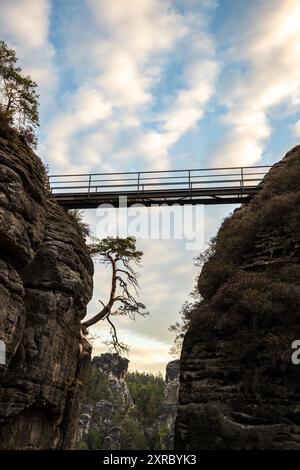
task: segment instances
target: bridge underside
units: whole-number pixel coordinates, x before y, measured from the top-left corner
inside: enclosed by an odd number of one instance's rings
[[[119,208],[121,206],[129,207],[135,204],[141,204],[148,207],[152,205],[171,205],[175,204],[182,205],[193,205],[200,204],[205,205],[228,204],[239,204],[247,202],[258,192],[259,186],[247,186],[243,188],[231,187],[221,188],[197,189],[189,190],[185,189],[177,190],[149,190],[140,192],[136,191],[129,191],[109,192],[109,191],[69,193],[58,192],[51,194],[60,205],[67,209],[89,209],[96,208],[104,203],[114,208]]]

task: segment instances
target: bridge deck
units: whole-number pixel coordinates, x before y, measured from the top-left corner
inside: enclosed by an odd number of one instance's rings
[[[49,177],[53,197],[64,207],[68,209],[82,209],[95,208],[102,204],[107,204],[113,207],[128,206],[135,204],[142,204],[146,206],[165,204],[169,205],[178,204],[237,204],[247,202],[259,191],[261,182],[270,167],[266,166],[258,166],[254,167],[238,167],[164,171],[90,174],[64,175],[54,175]]]

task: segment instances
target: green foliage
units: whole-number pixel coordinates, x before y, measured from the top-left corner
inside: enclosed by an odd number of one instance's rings
[[[106,302],[99,300],[103,308],[92,317],[82,323],[85,329],[104,319],[110,324],[111,341],[107,345],[111,347],[119,355],[128,352],[128,347],[118,340],[117,332],[111,317],[114,315],[127,315],[130,319],[135,319],[137,314],[144,316],[148,314],[145,305],[138,300],[139,293],[138,274],[132,266],[140,264],[143,253],[136,248],[136,241],[135,237],[119,238],[108,237],[101,240],[93,237],[93,242],[90,246],[90,253],[106,266],[110,266],[112,271],[111,287],[109,296]],[[112,311],[113,307],[116,310]]]
[[[265,233],[272,237],[272,232],[280,231],[298,234],[300,229],[300,156],[299,147],[290,152],[284,163],[272,169],[266,178],[262,189],[250,206],[245,205],[235,211],[233,215],[225,219],[216,238],[212,240],[208,250],[198,258],[199,264],[204,265],[198,283],[199,291],[205,300],[211,299],[222,285],[226,284],[237,273],[238,267],[247,263],[243,260],[246,253],[255,254],[256,237],[261,233]]]
[[[51,193],[51,188],[49,178],[49,165],[45,165],[43,168],[44,171],[43,172],[41,176],[41,177],[46,194],[50,195]]]
[[[165,384],[161,374],[155,375],[147,373],[134,372],[128,373],[125,379],[134,405],[133,407],[128,405],[126,415],[121,410],[121,399],[120,390],[111,385],[108,376],[100,371],[92,370],[87,395],[87,403],[95,404],[98,400],[107,400],[114,405],[115,411],[111,425],[122,428],[120,442],[121,449],[127,450],[150,449],[157,449],[164,448],[167,432],[161,424],[157,424],[158,419],[162,412],[164,388]],[[103,445],[105,436],[102,430],[98,430],[92,429],[83,439],[78,445],[80,448],[97,449],[103,449]],[[145,432],[146,427],[150,432]]]
[[[103,436],[99,430],[95,430],[93,429],[88,432],[86,439],[86,443],[87,449],[92,450],[102,449],[101,448],[101,447],[103,440]]]
[[[37,85],[30,77],[22,74],[21,68],[17,66],[17,59],[15,51],[11,50],[4,41],[0,41],[0,106],[1,120],[7,120],[7,126],[13,127],[21,135],[28,145],[35,147],[37,142],[35,137],[34,128],[39,125],[38,102],[38,96],[36,91]]]
[[[81,211],[79,210],[73,209],[75,210],[71,209],[67,211],[67,213],[69,218],[72,223],[78,230],[83,236],[85,238],[90,235],[90,230],[89,225],[84,222],[83,219],[83,215]]]
[[[76,450],[87,450],[89,449],[88,444],[84,441],[79,441],[76,446]]]
[[[257,196],[249,205],[245,204],[234,212],[233,216],[224,220],[219,232],[204,255],[199,258],[199,264],[203,265],[197,287],[204,300],[199,302],[190,318],[191,322],[186,346],[198,344],[200,352],[204,344],[207,356],[224,358],[224,369],[229,365],[228,376],[226,371],[226,380],[231,384],[237,383],[242,394],[252,402],[269,400],[275,396],[276,400],[282,391],[288,397],[298,396],[299,391],[300,369],[291,364],[291,343],[299,335],[300,288],[299,241],[300,221],[300,148],[296,147],[282,163],[271,170]],[[204,429],[213,432],[213,423],[211,422]]]
[[[103,373],[94,369],[92,369],[87,392],[87,398],[88,402],[94,403],[98,400],[103,398],[107,398],[108,382],[109,382],[107,376]]]
[[[74,392],[80,387],[82,386],[82,381],[76,378],[72,378],[74,379],[70,379],[70,381],[66,383],[66,387],[67,391]]]
[[[154,423],[160,415],[162,410],[164,387],[164,381],[161,375],[155,375],[147,373],[133,372],[126,375],[126,382],[133,400],[136,406],[139,420],[146,425],[150,425]]]
[[[202,270],[201,275],[198,280],[198,285],[199,291],[204,299],[208,299],[212,297],[222,284],[226,283],[235,272],[236,269],[233,263],[229,262],[223,259],[218,256],[214,256],[210,261],[210,262],[204,265]]]
[[[153,449],[158,450],[168,450],[167,446],[167,442],[169,434],[169,430],[166,425],[160,424],[162,425],[157,425],[155,429],[155,439],[153,447]]]
[[[122,425],[123,431],[121,432],[120,445],[121,449],[126,450],[135,450],[140,449],[142,450],[147,448],[146,438],[144,434],[143,429],[137,420],[129,416],[122,421]]]
[[[100,240],[94,238],[93,241],[94,241],[90,246],[90,250],[91,254],[106,259],[110,256],[119,259],[123,259],[128,262],[129,261],[133,261],[138,264],[140,263],[143,254],[144,253],[136,249],[136,239],[130,236],[126,238],[114,237],[108,237],[104,239]]]
[[[226,315],[228,323],[228,329],[238,325],[236,322],[233,326],[233,318],[240,324],[247,325],[258,328],[268,328],[280,325],[288,326],[296,322],[300,311],[300,286],[296,286],[288,282],[283,282],[273,277],[271,271],[267,273],[245,273],[241,270],[232,278],[231,282],[221,288],[212,300],[212,305],[215,311]],[[225,322],[223,322],[223,329],[225,326]]]
[[[183,340],[193,314],[198,304],[199,300],[195,298],[195,302],[186,302],[184,303],[180,312],[180,321],[175,322],[174,324],[170,325],[169,330],[170,331],[175,334],[174,344],[171,348],[170,352],[174,357],[179,357],[181,352]]]

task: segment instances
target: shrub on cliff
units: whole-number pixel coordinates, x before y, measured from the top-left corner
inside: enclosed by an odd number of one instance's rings
[[[67,211],[68,216],[73,225],[77,228],[84,238],[88,237],[90,234],[90,230],[89,225],[84,222],[83,220],[83,216],[81,211],[76,209],[71,209]]]
[[[245,264],[245,257],[256,249],[255,246],[262,247],[262,241],[256,237],[269,232],[267,243],[272,246],[272,234],[279,231],[297,234],[300,228],[300,148],[296,147],[287,156],[280,165],[274,167],[266,178],[262,189],[251,205],[242,207],[236,210],[232,216],[225,219],[219,231],[217,238],[213,240],[210,248],[205,255],[200,257],[203,267],[198,283],[199,291],[205,300],[212,298],[222,284],[226,283],[235,273],[238,266]],[[276,251],[281,251],[282,246],[278,246]]]
[[[36,91],[37,85],[30,77],[23,74],[21,68],[17,66],[17,58],[14,50],[10,49],[4,41],[0,41],[0,111],[1,115],[0,120],[0,131],[6,137],[13,134],[13,129],[16,130],[23,140],[31,147],[35,147],[37,142],[34,130],[39,124],[38,101],[38,95]]]

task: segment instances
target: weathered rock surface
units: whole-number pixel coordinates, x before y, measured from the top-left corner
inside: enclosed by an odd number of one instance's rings
[[[129,360],[118,355],[118,354],[105,353],[100,356],[94,357],[92,361],[92,370],[88,395],[80,419],[78,438],[79,441],[85,441],[89,433],[97,435],[97,442],[93,443],[100,449],[111,450],[116,450],[121,449],[120,438],[125,429],[122,424],[134,408],[131,396],[125,380],[128,369]]]
[[[78,448],[113,450],[162,449],[173,449],[174,433],[174,425],[178,399],[179,377],[179,360],[172,361],[167,365],[165,384],[162,378],[140,373],[127,374],[129,361],[116,354],[107,353],[93,358],[91,375],[88,392],[80,421],[78,437]]]
[[[114,381],[121,379],[124,379],[128,371],[129,360],[116,354],[104,353],[99,356],[94,356],[92,363],[93,368],[100,371],[106,375],[110,379]]]
[[[165,437],[165,448],[169,450],[173,450],[175,420],[177,411],[178,397],[179,384],[180,364],[180,360],[175,360],[168,363],[166,367],[165,388],[164,392],[163,407],[162,413],[159,419],[159,424],[164,425],[167,430],[167,434]]]
[[[0,366],[0,449],[46,449],[69,448],[73,445],[76,432],[76,420],[79,416],[83,383],[89,372],[90,356],[90,344],[80,337],[80,323],[86,312],[86,306],[92,295],[92,285],[93,265],[80,232],[63,209],[49,198],[44,169],[38,157],[21,142],[9,143],[0,137],[0,339],[6,342],[6,364]]]
[[[282,162],[274,166],[264,181],[260,193],[248,204],[235,211],[233,215],[224,221],[199,278],[198,287],[204,301],[196,304],[184,342],[181,360],[181,372],[178,417],[176,423],[175,449],[300,449],[300,367],[291,363],[292,341],[300,338],[300,147],[296,147],[286,155]]]

